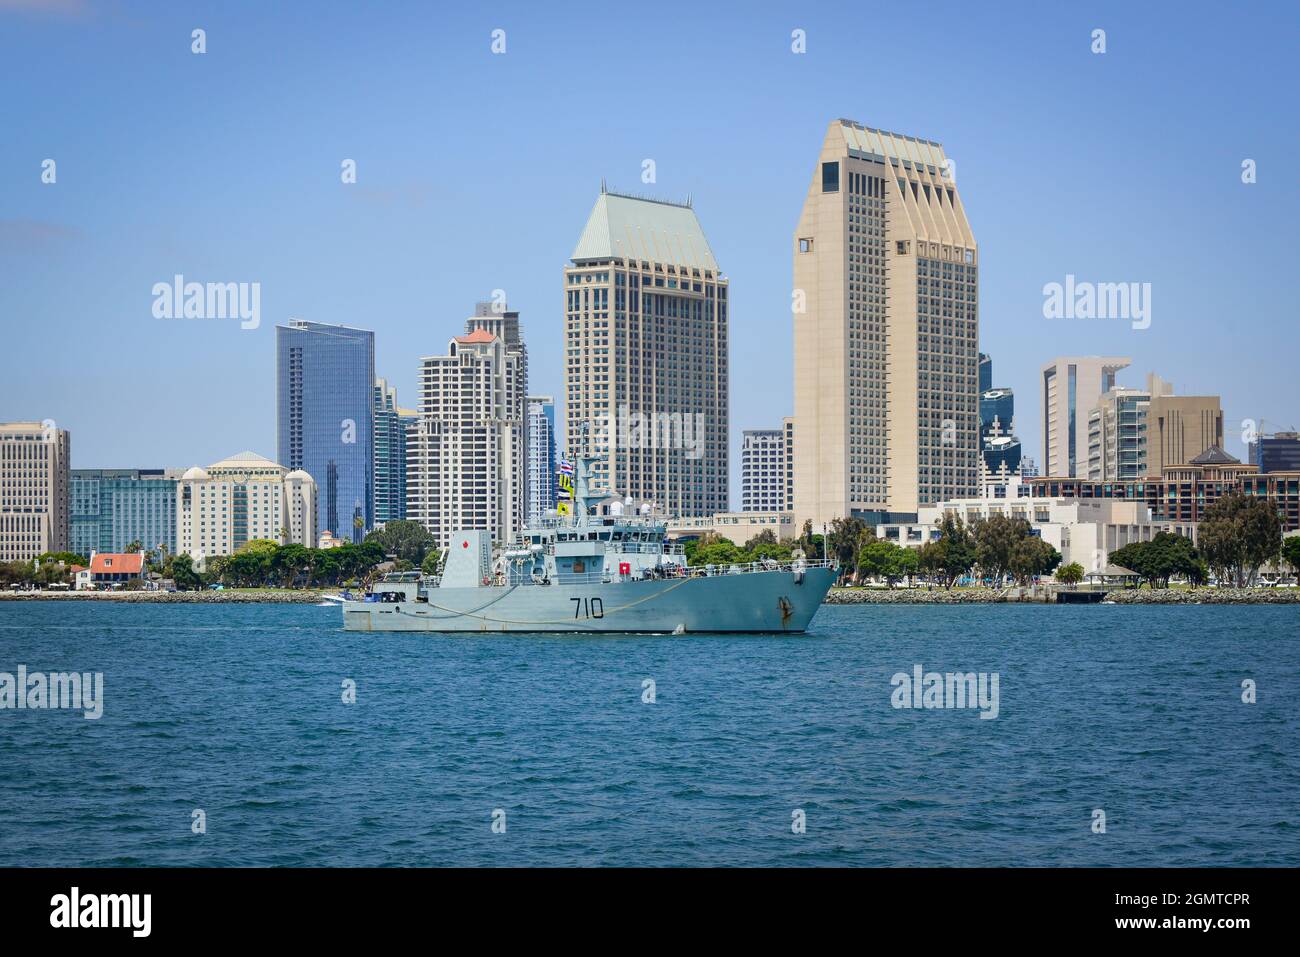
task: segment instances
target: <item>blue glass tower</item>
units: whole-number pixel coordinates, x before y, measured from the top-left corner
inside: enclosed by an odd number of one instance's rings
[[[176,472],[168,473],[160,469],[78,469],[70,471],[69,495],[70,503],[70,551],[87,556],[93,551],[119,553],[138,541],[143,551],[165,550],[174,554],[176,546]]]
[[[359,542],[374,525],[374,332],[292,319],[289,325],[277,327],[277,441],[279,465],[303,470],[313,477],[317,487],[317,534],[326,529],[345,541]]]

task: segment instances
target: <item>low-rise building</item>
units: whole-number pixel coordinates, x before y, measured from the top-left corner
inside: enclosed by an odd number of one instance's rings
[[[1172,532],[1196,541],[1195,523],[1163,520],[1155,516],[1145,503],[1137,501],[1107,500],[1084,500],[1076,498],[1041,498],[1030,495],[1024,486],[987,485],[981,496],[949,500],[919,509],[917,522],[882,525],[875,528],[876,536],[903,546],[917,548],[940,537],[940,525],[946,515],[958,516],[966,525],[998,515],[1025,519],[1035,533],[1062,554],[1062,564],[1077,562],[1089,573],[1100,572],[1107,567],[1110,553],[1134,542],[1148,541],[1161,532]]]
[[[93,552],[90,557],[89,575],[92,588],[104,588],[121,586],[144,579],[144,554],[138,552],[132,553],[107,553]]]
[[[668,537],[674,539],[697,538],[713,533],[742,546],[755,536],[765,531],[771,531],[779,541],[792,540],[800,535],[792,512],[757,511],[753,512],[724,512],[705,516],[666,519]]]

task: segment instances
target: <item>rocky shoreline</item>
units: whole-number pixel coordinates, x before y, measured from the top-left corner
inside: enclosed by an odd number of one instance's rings
[[[266,589],[245,591],[142,592],[0,592],[0,601],[100,601],[126,603],[224,604],[235,603],[319,604],[327,593],[319,590],[294,590]],[[871,604],[939,604],[1049,603],[1055,600],[1041,587],[1036,590],[1021,588],[997,590],[988,588],[920,589],[834,588],[824,602],[831,605]],[[1254,589],[1200,588],[1195,590],[1151,589],[1112,589],[1105,600],[1119,604],[1300,604],[1300,589],[1258,588]]]
[[[0,601],[100,601],[124,603],[202,603],[209,604],[244,603],[319,604],[323,599],[325,592],[313,590],[290,590],[266,589],[247,591],[201,591],[179,592],[140,591],[96,592],[0,592]]]
[[[1054,603],[1054,592],[1049,593],[1041,587],[1035,591],[1028,588],[1016,588],[997,590],[988,588],[918,589],[835,588],[827,595],[826,604],[975,604],[1000,603]],[[1158,589],[1117,589],[1108,590],[1106,601],[1121,604],[1300,604],[1300,589],[1257,588],[1253,589],[1201,588],[1190,590]]]

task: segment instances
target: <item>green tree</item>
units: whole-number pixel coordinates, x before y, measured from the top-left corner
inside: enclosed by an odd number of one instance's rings
[[[923,556],[918,556],[918,562],[924,557],[928,568],[936,569],[946,587],[951,588],[956,581],[971,571],[976,561],[976,551],[970,530],[958,515],[946,512],[939,524],[940,538],[928,544],[938,547],[928,549]]]
[[[750,552],[762,545],[774,545],[778,544],[778,539],[774,531],[770,529],[763,529],[752,537],[745,543],[744,548],[745,552]]]
[[[888,587],[892,588],[898,580],[915,572],[917,567],[917,559],[913,552],[893,542],[868,535],[858,551],[856,567],[859,576],[884,578]]]
[[[727,565],[744,561],[743,552],[733,543],[725,538],[705,544],[699,545],[688,559],[689,563],[695,565]]]
[[[201,578],[194,570],[191,556],[182,553],[172,557],[170,561],[170,572],[169,576],[175,583],[177,588],[184,591],[195,590],[201,587]]]
[[[1160,532],[1147,542],[1134,542],[1112,553],[1109,557],[1111,563],[1127,568],[1136,573],[1153,588],[1165,588],[1173,575],[1191,575],[1195,571],[1198,555],[1190,539],[1172,532]]]
[[[1012,547],[1007,570],[1020,584],[1027,584],[1033,577],[1050,574],[1061,562],[1062,556],[1055,548],[1040,538],[1027,532],[1028,523],[1024,522],[1026,534],[1017,540]]]
[[[1274,505],[1266,497],[1234,492],[1225,495],[1206,510],[1198,529],[1200,551],[1209,566],[1222,579],[1229,580],[1239,588],[1254,584],[1261,566],[1280,557],[1282,545],[1281,521]]]
[[[373,531],[366,536],[365,541],[377,543],[386,555],[420,565],[434,544],[434,538],[419,522],[407,520],[393,520],[385,523],[382,529]]]
[[[1055,576],[1058,582],[1071,586],[1076,585],[1083,580],[1085,570],[1082,565],[1077,562],[1071,562],[1060,567],[1057,571]]]
[[[856,565],[856,554],[867,528],[866,524],[861,518],[850,517],[833,519],[826,540],[828,557],[838,562],[841,578],[851,573]]]
[[[126,546],[125,553],[132,554],[142,551],[143,545],[139,539],[135,539]]]
[[[1281,554],[1283,559],[1292,569],[1295,573],[1300,574],[1300,535],[1294,535],[1284,538],[1281,548]]]
[[[61,562],[67,565],[78,565],[84,567],[89,567],[89,557],[66,551],[61,552],[47,552],[38,556],[36,561],[42,565],[48,562],[57,563]]]
[[[982,576],[993,579],[995,584],[1004,580],[1007,575],[1015,573],[1022,574],[1027,561],[1031,565],[1031,553],[1022,550],[1017,568],[1013,570],[1013,561],[1016,557],[1016,547],[1031,535],[1031,527],[1025,518],[994,514],[984,518],[977,518],[971,524],[971,536],[974,542],[976,563]]]

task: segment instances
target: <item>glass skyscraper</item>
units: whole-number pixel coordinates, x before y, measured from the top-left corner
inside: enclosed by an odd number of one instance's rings
[[[288,326],[277,326],[277,436],[279,465],[305,471],[315,480],[317,492],[316,535],[326,529],[345,541],[359,542],[375,522],[374,479],[374,332],[292,319]]]
[[[547,510],[556,508],[556,491],[555,404],[553,396],[529,396],[527,400],[527,497],[526,520],[531,524],[541,519]]]
[[[382,378],[377,380],[374,389],[374,435],[375,439],[374,466],[375,524],[406,519],[406,433],[409,426],[418,421],[418,414],[411,410],[404,410],[397,406],[395,390]]]
[[[156,551],[161,545],[174,554],[176,547],[176,492],[179,470],[141,469],[76,469],[70,471],[70,551],[88,557],[91,552],[122,553],[134,542],[138,542],[143,551]]]

